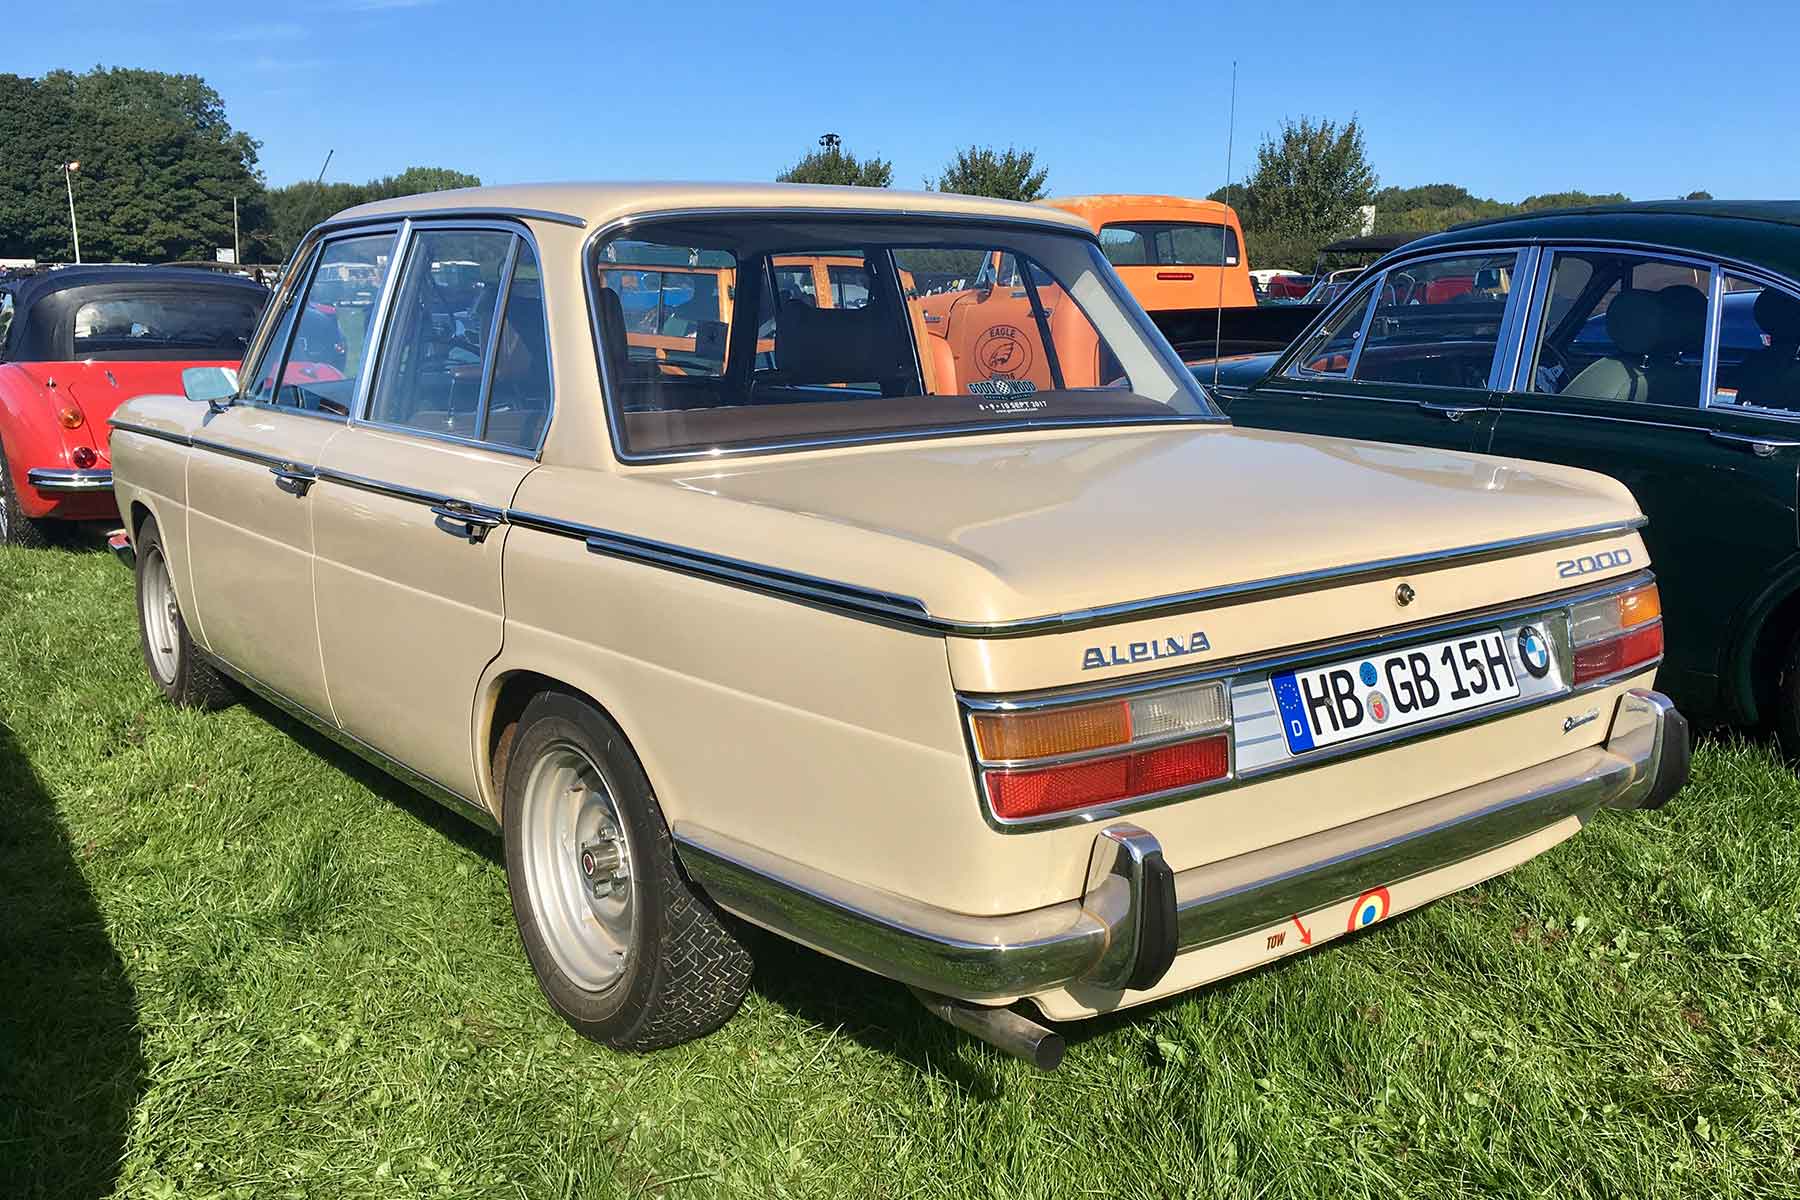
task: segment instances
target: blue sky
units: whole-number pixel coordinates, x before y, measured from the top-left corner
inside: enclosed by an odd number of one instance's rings
[[[1703,187],[1720,196],[1800,196],[1800,158],[1793,151],[1800,100],[1800,5],[1752,0],[1734,4],[1546,2],[1297,4],[1263,0],[1227,4],[1043,3],[759,4],[317,0],[307,5],[29,0],[11,7],[0,70],[23,73],[106,64],[200,73],[223,94],[232,123],[263,141],[262,164],[272,185],[313,177],[332,148],[328,179],[359,181],[419,164],[464,168],[491,182],[584,178],[768,179],[831,129],[854,151],[890,157],[898,186],[917,186],[959,146],[974,142],[1037,148],[1059,193],[1117,190],[1204,194],[1224,181],[1231,61],[1238,60],[1237,176],[1284,116],[1360,117],[1383,185],[1451,181],[1502,199],[1571,188],[1657,198]]]

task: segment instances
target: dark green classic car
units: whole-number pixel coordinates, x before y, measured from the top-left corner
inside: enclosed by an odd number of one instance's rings
[[[1474,224],[1420,239],[1378,262],[1281,354],[1220,360],[1217,397],[1236,424],[1476,451],[1596,469],[1627,483],[1650,520],[1645,535],[1660,581],[1669,644],[1659,683],[1688,712],[1722,723],[1773,726],[1791,755],[1800,750],[1800,202],[1652,202],[1528,214]],[[1214,383],[1214,363],[1193,367],[1202,383]],[[1370,512],[1370,521],[1405,520],[1405,513]],[[1506,465],[1496,461],[1494,487],[1505,487]]]

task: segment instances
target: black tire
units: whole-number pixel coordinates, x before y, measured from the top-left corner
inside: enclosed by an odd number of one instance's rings
[[[676,859],[668,828],[642,767],[618,727],[593,706],[568,694],[542,693],[523,712],[506,768],[503,830],[509,891],[520,935],[538,982],[551,1007],[578,1033],[616,1048],[643,1051],[666,1047],[700,1037],[722,1026],[738,1009],[751,979],[753,960],[720,911],[686,879]],[[526,791],[541,760],[573,749],[596,768],[617,814],[628,849],[633,925],[620,975],[600,990],[581,986],[559,966],[546,938],[557,936],[553,922],[539,919],[545,902],[532,896],[534,873],[527,861]]]
[[[0,445],[0,544],[37,549],[45,548],[53,544],[47,522],[26,516],[21,509],[11,471],[6,464],[4,447]]]
[[[147,518],[138,532],[136,543],[136,586],[141,650],[149,675],[170,701],[181,706],[209,710],[227,707],[237,698],[229,680],[213,666],[193,641],[172,592],[156,578],[159,562],[166,578],[169,568],[154,518]],[[161,633],[153,633],[147,605],[163,604],[168,618],[160,624]],[[170,645],[160,645],[165,637]]]
[[[1796,635],[1783,651],[1773,707],[1772,721],[1779,749],[1791,765],[1800,766],[1800,635]]]

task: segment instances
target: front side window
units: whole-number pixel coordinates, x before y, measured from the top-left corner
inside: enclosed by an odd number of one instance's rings
[[[137,293],[95,297],[76,306],[73,318],[73,349],[75,358],[187,357],[197,359],[241,359],[262,310],[264,296],[243,294],[247,289],[199,288],[158,293]]]
[[[1712,404],[1738,406],[1789,415],[1800,413],[1800,299],[1794,292],[1728,273],[1724,276],[1719,324],[1716,386]]]
[[[1364,287],[1357,296],[1338,309],[1303,343],[1290,365],[1289,373],[1300,378],[1336,377],[1346,378],[1366,321],[1374,290],[1373,284]]]
[[[1488,387],[1501,326],[1511,294],[1516,254],[1510,252],[1437,259],[1395,265],[1386,271],[1374,293],[1376,306],[1354,374],[1359,382],[1413,384],[1474,389]]]
[[[1559,251],[1554,254],[1535,353],[1523,390],[1582,398],[1685,407],[1698,406],[1707,326],[1710,268],[1634,252]]]
[[[383,233],[342,238],[323,245],[304,294],[284,316],[275,333],[283,340],[271,340],[251,398],[265,403],[347,418],[367,361],[369,326],[393,252],[395,234]]]
[[[402,273],[371,398],[368,419],[375,423],[403,426],[463,438],[477,438],[503,276],[513,252],[514,234],[501,231],[426,230],[415,235]]]
[[[908,436],[994,426],[1216,419],[1212,410],[1163,343],[1145,336],[1106,261],[1087,238],[1054,232],[913,219],[776,218],[742,215],[670,221],[601,243],[593,252],[594,314],[616,435],[624,452],[633,456],[872,436]],[[718,285],[714,305],[678,333],[640,319],[648,304],[626,295],[632,275],[671,261],[708,274]],[[799,286],[823,265],[827,293]]]
[[[1117,266],[1173,266],[1202,267],[1236,266],[1239,262],[1240,252],[1236,231],[1227,225],[1190,222],[1117,222],[1104,225],[1099,234],[1101,245],[1109,260]]]

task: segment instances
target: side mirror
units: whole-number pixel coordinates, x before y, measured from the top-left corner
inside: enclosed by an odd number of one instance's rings
[[[239,393],[239,381],[236,369],[223,367],[191,367],[183,370],[182,379],[184,394],[188,400],[205,402],[211,412],[224,411]]]

